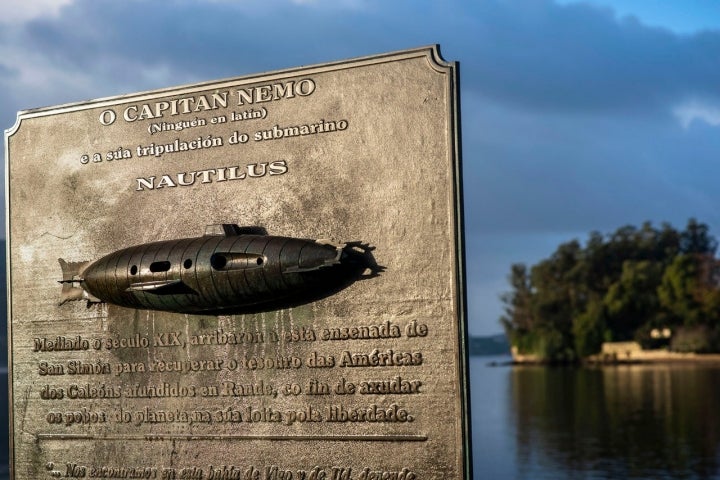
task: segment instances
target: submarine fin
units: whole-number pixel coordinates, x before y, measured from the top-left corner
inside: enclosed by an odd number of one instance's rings
[[[131,284],[125,291],[150,291],[150,292],[165,288],[171,287],[182,283],[181,280],[173,280],[169,281],[162,281],[140,282]]]
[[[167,294],[198,293],[181,281],[183,280],[176,279],[176,280],[142,282],[140,282],[131,284],[126,290],[128,292],[138,292],[140,291],[148,293],[152,293],[160,295]]]
[[[76,301],[83,300],[83,294],[85,293],[83,289],[79,287],[75,287],[68,284],[64,284],[61,293],[61,300],[58,305],[62,305],[70,301]]]
[[[63,279],[58,282],[63,283],[67,283],[80,282],[83,280],[81,276],[85,269],[91,262],[86,261],[76,262],[68,262],[61,258],[58,259],[62,271]]]
[[[75,262],[68,262],[61,258],[57,259],[61,267],[63,278],[57,282],[62,283],[61,297],[60,306],[69,301],[88,300],[88,295],[84,289],[76,285],[83,281],[82,274],[87,266],[91,263],[87,261]]]

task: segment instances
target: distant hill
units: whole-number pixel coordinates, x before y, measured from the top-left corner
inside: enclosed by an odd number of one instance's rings
[[[497,335],[477,337],[473,336],[469,337],[469,354],[475,356],[506,355],[510,355],[510,346],[505,335],[503,334],[497,334]]]

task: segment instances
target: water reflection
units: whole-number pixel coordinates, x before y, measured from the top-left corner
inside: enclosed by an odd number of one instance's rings
[[[474,478],[485,480],[615,480],[628,478],[638,480],[681,479],[695,480],[720,479],[720,365],[689,365],[627,366],[592,369],[525,367],[488,367],[490,360],[505,362],[506,358],[471,357],[471,404]],[[5,435],[0,435],[0,480],[8,479],[7,456],[7,429]],[[0,425],[7,427],[7,397],[0,395]],[[7,383],[6,372],[0,372],[0,381]]]
[[[720,367],[707,365],[633,365],[590,369],[578,368],[517,367],[505,369],[508,374],[509,425],[515,433],[517,478],[625,478],[648,479],[673,478],[712,479],[720,476],[718,457],[720,448]]]

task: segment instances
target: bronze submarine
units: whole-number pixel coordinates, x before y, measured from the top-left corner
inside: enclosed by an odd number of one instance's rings
[[[359,242],[336,244],[327,241],[274,236],[270,236],[262,227],[240,227],[234,224],[209,225],[204,235],[199,237],[152,242],[118,250],[95,261],[83,262],[68,262],[59,258],[63,276],[60,305],[72,300],[86,300],[88,307],[96,303],[107,303],[129,308],[196,314],[220,314],[249,313],[274,310],[311,302],[333,294],[359,279],[377,275],[383,268],[377,266],[370,252],[372,248]]]

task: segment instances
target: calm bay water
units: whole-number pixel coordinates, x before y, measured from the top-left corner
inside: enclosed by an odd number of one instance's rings
[[[596,368],[488,366],[489,361],[507,361],[508,358],[471,357],[471,403],[474,474],[476,479],[498,480],[587,479],[720,479],[720,365],[693,364],[633,365]]]
[[[564,368],[488,366],[491,361],[506,362],[509,357],[471,357],[471,404],[474,477],[479,480],[564,480],[637,479],[650,480],[673,479],[720,479],[720,365],[640,365],[594,368]],[[0,479],[7,478],[7,432],[0,437]],[[0,397],[0,419],[7,426],[7,400]],[[5,372],[0,372],[0,379],[6,380]]]

